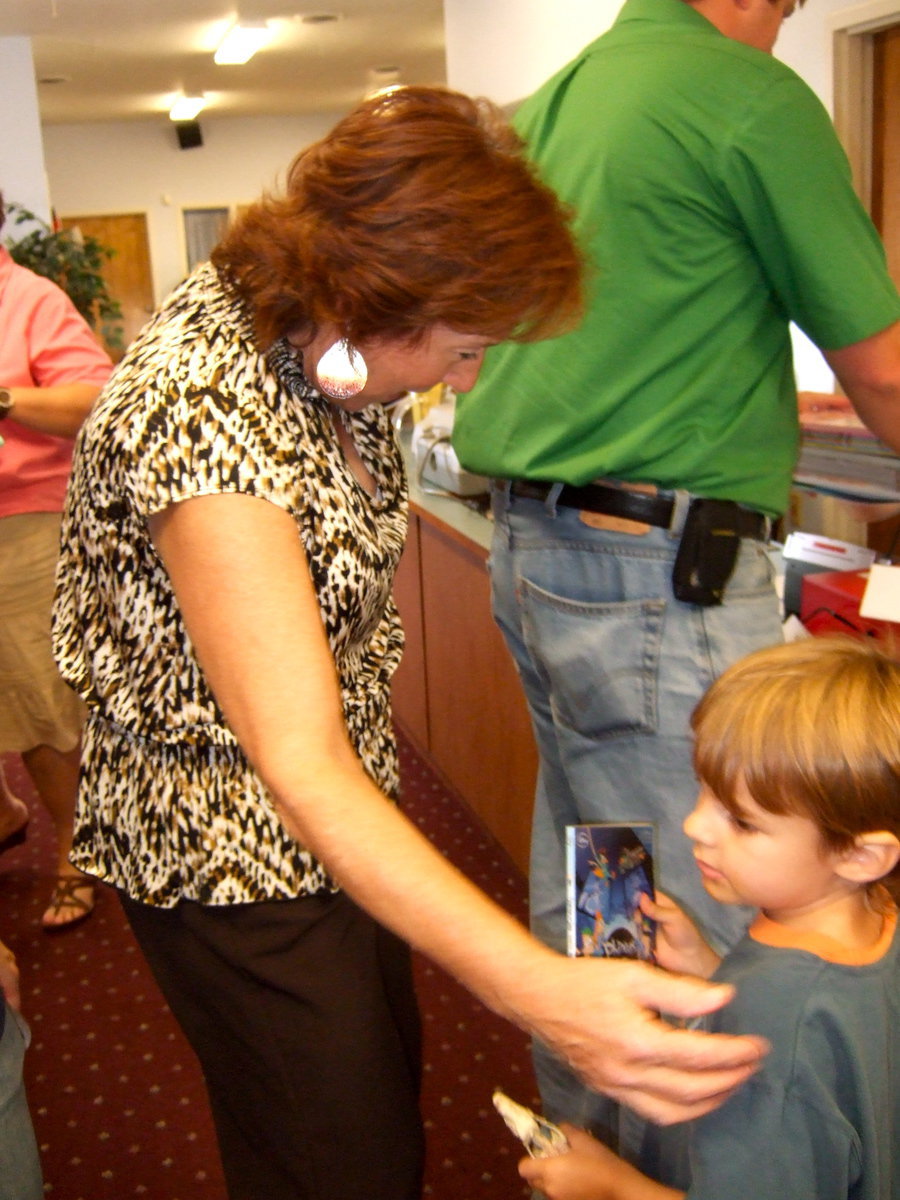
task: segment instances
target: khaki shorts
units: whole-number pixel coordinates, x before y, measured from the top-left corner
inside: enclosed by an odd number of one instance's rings
[[[61,520],[60,514],[36,513],[0,518],[0,752],[24,752],[46,744],[62,752],[74,749],[79,739],[85,710],[80,699],[60,678],[51,650],[50,623]]]

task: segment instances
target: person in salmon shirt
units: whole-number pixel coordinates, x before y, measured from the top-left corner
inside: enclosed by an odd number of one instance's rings
[[[15,263],[6,247],[0,246],[0,695],[0,754],[19,753],[39,797],[51,816],[57,839],[57,876],[42,924],[51,931],[69,927],[90,915],[94,902],[93,887],[69,861],[79,765],[83,706],[78,696],[62,681],[51,652],[50,623],[63,503],[71,466],[73,440],[112,369],[112,363],[69,298],[55,283]],[[28,817],[27,805],[12,793],[0,769],[0,852],[24,840]],[[5,206],[0,192],[0,230],[5,222]]]

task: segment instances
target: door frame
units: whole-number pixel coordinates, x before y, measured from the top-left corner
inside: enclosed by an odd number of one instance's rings
[[[872,120],[874,84],[873,56],[874,38],[879,31],[900,23],[900,0],[867,0],[869,2],[830,14],[827,21],[832,36],[833,70],[834,124],[850,161],[855,188],[868,212],[872,211]]]

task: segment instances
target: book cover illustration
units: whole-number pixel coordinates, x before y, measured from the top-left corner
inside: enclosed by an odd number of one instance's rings
[[[649,959],[654,957],[655,923],[641,912],[638,901],[642,893],[654,897],[654,829],[652,823],[619,824],[591,823],[566,827],[568,953],[572,956],[592,956]]]

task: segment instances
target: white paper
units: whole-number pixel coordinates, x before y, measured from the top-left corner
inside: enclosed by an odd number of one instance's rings
[[[860,615],[865,618],[900,623],[900,566],[874,563],[869,569],[868,581],[860,606]]]

